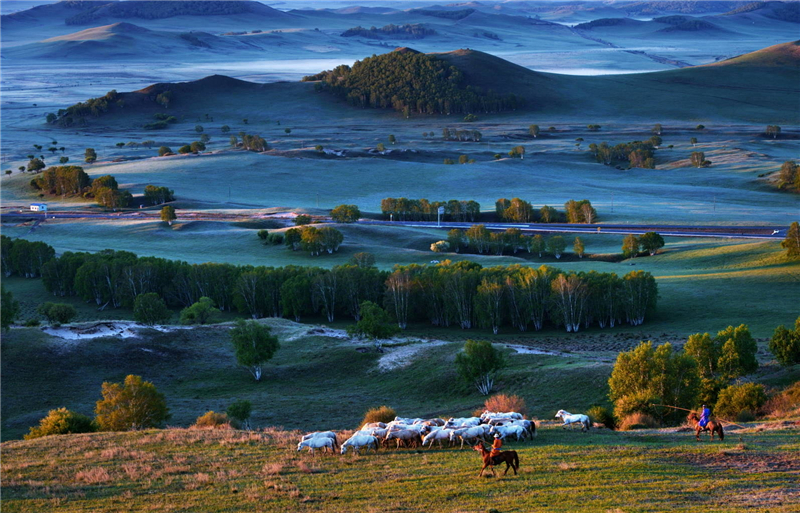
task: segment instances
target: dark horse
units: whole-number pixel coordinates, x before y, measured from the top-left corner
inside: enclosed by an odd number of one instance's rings
[[[687,416],[687,420],[693,425],[696,432],[696,437],[697,441],[700,441],[700,432],[709,432],[712,442],[714,438],[714,433],[718,433],[720,441],[724,440],[724,435],[722,423],[715,420],[709,420],[704,428],[700,423],[700,419],[696,412],[692,412]]]
[[[487,450],[482,442],[472,448],[478,452],[480,452],[483,459],[483,466],[479,474],[479,478],[488,466],[495,476],[494,466],[504,462],[506,463],[506,468],[503,475],[506,475],[509,468],[513,468],[515,476],[519,467],[519,458],[516,451],[501,451],[496,456],[492,456],[491,451]]]

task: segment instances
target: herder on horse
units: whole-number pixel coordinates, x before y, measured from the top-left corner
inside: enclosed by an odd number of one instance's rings
[[[499,463],[496,457],[500,454],[503,442],[499,434],[494,434],[494,440],[492,446],[491,452],[492,460],[495,464]]]
[[[707,426],[709,419],[710,421],[711,412],[709,408],[704,404],[702,408],[701,416],[699,421],[699,425],[704,428]]]

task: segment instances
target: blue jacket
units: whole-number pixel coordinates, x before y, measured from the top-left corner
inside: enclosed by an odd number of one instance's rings
[[[709,420],[711,414],[710,409],[706,407],[706,408],[703,409],[699,423],[701,427],[705,427],[707,424]]]

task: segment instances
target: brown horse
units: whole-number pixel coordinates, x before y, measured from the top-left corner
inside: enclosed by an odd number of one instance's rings
[[[472,448],[476,451],[480,452],[483,460],[483,466],[479,474],[479,478],[488,466],[495,476],[494,465],[506,462],[506,468],[503,475],[506,475],[509,468],[513,468],[515,476],[519,467],[519,458],[516,451],[501,451],[496,456],[492,456],[491,451],[486,448],[482,442]]]
[[[718,433],[720,441],[724,440],[724,435],[722,423],[715,420],[709,420],[705,427],[700,425],[700,419],[696,412],[692,412],[687,416],[687,420],[693,425],[696,432],[696,437],[697,441],[700,441],[700,432],[709,432],[712,442],[714,438],[714,433]]]

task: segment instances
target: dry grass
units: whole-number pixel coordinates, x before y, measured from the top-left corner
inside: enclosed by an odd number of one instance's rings
[[[517,395],[497,394],[486,399],[484,406],[484,410],[476,410],[476,416],[481,414],[485,410],[492,412],[517,412],[527,416],[528,411],[525,402],[524,398]]]
[[[92,485],[104,483],[111,481],[111,477],[108,471],[102,467],[94,467],[89,469],[80,471],[76,473],[75,478],[77,481]]]
[[[622,431],[627,431],[637,429],[658,428],[658,422],[650,415],[642,413],[635,413],[625,417],[620,423],[618,428]]]

